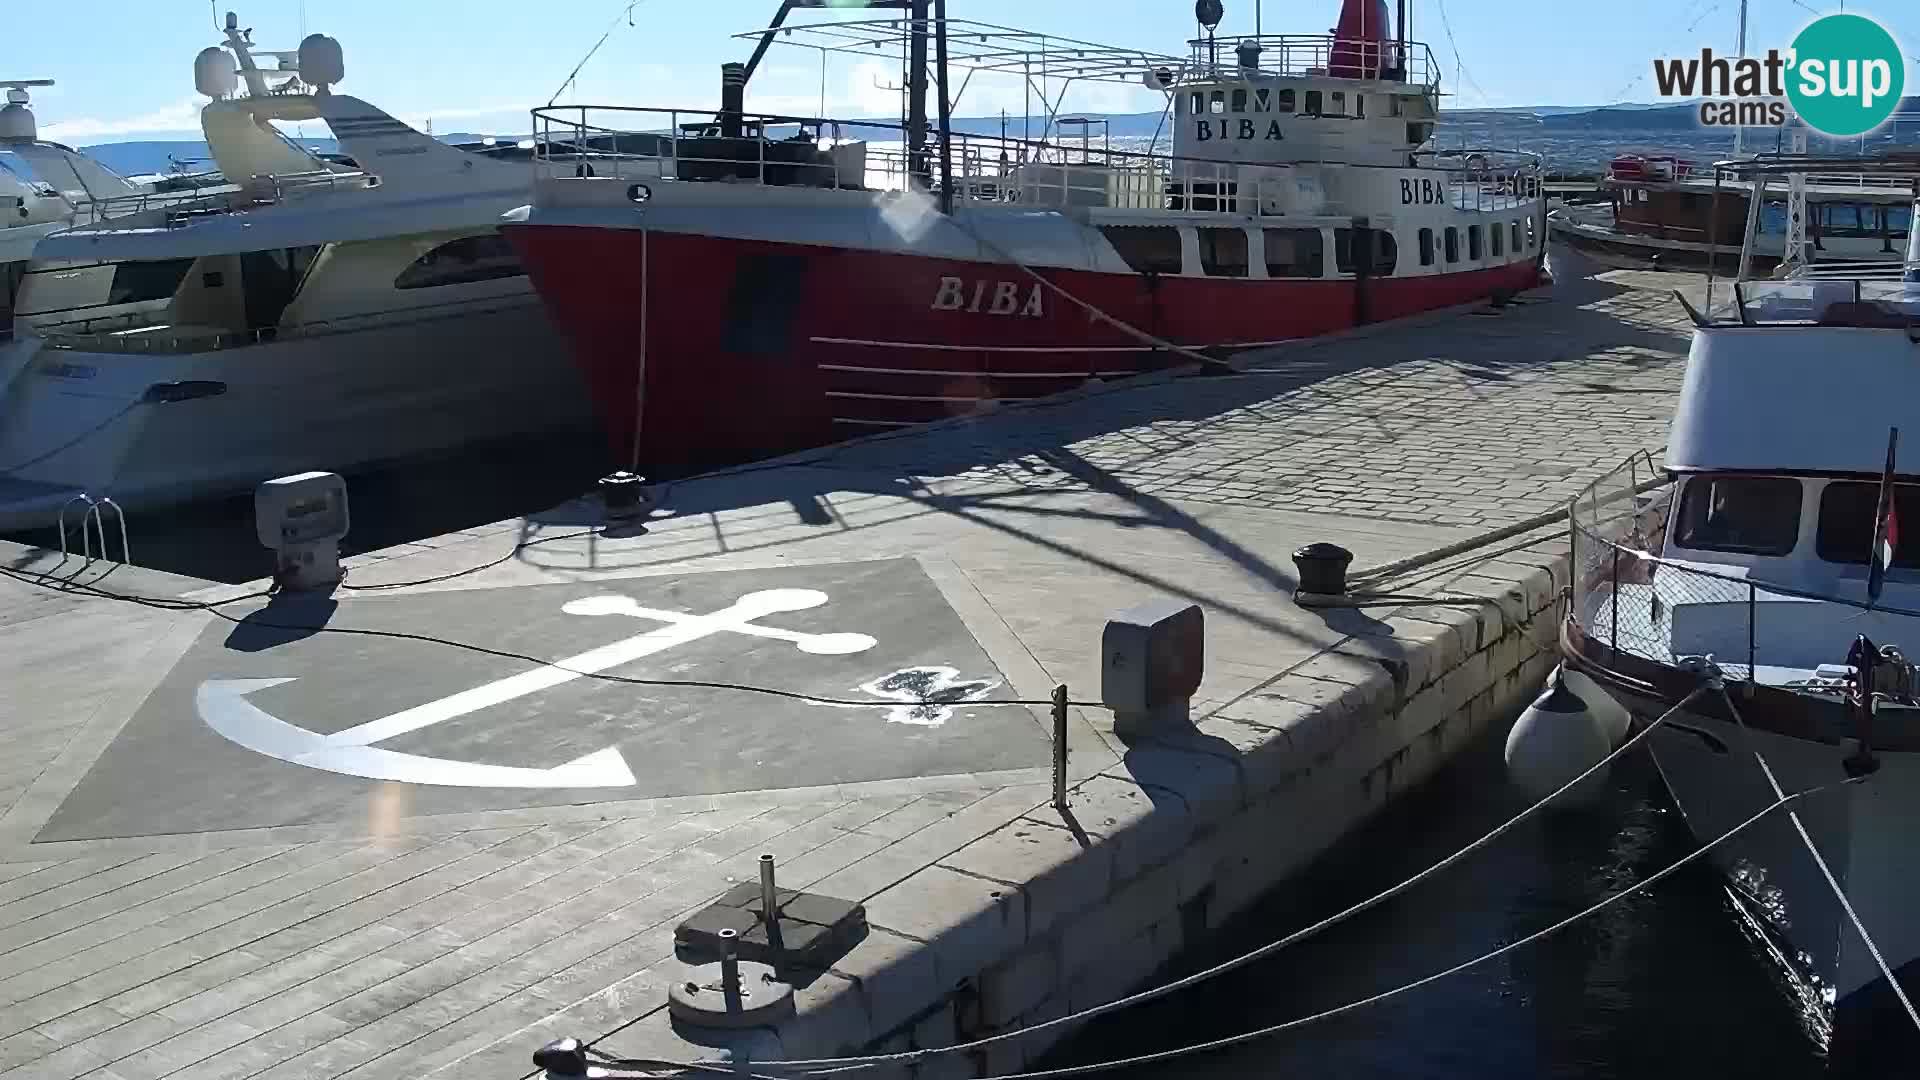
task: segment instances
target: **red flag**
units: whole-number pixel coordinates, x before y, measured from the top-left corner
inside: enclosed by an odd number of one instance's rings
[[[1877,600],[1882,590],[1886,572],[1892,567],[1898,543],[1898,530],[1894,483],[1898,429],[1893,427],[1890,432],[1886,464],[1881,479],[1876,507],[1868,581],[1869,602]]]

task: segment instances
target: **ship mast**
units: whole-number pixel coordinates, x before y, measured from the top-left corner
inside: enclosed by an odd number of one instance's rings
[[[1737,52],[1738,58],[1745,58],[1747,50],[1748,12],[1748,0],[1740,0],[1738,13]],[[1744,151],[1744,125],[1736,124],[1734,146],[1734,155],[1738,158]]]

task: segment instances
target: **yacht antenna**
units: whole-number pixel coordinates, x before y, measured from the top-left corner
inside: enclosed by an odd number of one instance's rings
[[[238,62],[241,76],[247,84],[250,96],[263,97],[268,93],[265,75],[260,71],[251,54],[252,43],[250,38],[251,28],[243,30],[238,27],[237,15],[230,10],[226,15],[224,31],[227,46],[234,54]]]

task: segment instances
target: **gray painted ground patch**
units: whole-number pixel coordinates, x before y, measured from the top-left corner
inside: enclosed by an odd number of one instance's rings
[[[388,817],[843,783],[1045,765],[1046,735],[1027,709],[966,703],[1016,696],[914,560],[893,560],[395,596],[276,603],[235,624],[212,625],[161,683],[37,836],[44,841],[332,822],[362,822],[375,831]],[[874,704],[870,707],[824,704],[715,688],[624,684],[581,674],[751,684]],[[276,628],[274,623],[433,636],[555,662],[542,666],[419,640]]]

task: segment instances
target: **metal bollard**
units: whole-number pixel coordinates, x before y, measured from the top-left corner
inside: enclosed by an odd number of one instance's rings
[[[721,942],[722,989],[726,1011],[735,1013],[743,1011],[739,963],[737,955],[737,931],[731,928],[724,928],[717,932]]]
[[[1052,694],[1053,740],[1053,806],[1064,814],[1067,810],[1067,712],[1069,696],[1067,687],[1065,683],[1056,685]]]

